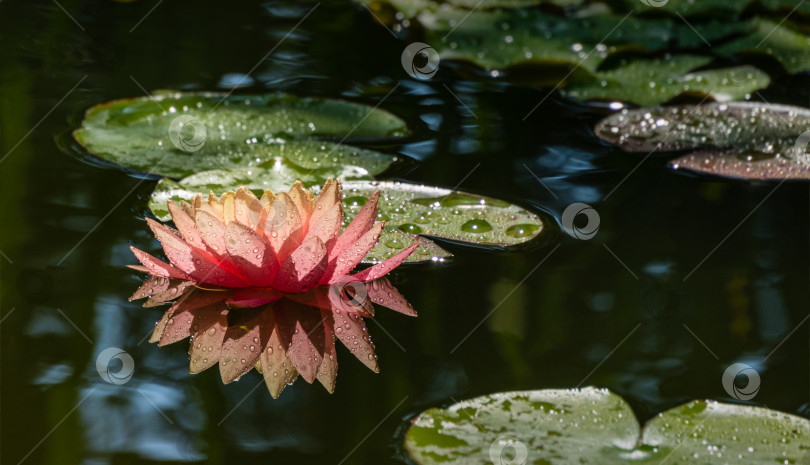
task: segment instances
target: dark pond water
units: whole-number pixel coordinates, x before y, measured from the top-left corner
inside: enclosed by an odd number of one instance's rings
[[[805,182],[753,183],[676,173],[666,168],[666,157],[626,155],[601,143],[591,134],[599,112],[540,90],[461,80],[445,69],[427,83],[410,80],[399,63],[404,44],[374,22],[366,10],[347,2],[325,1],[290,32],[316,4],[307,2],[64,1],[3,1],[0,5],[0,305],[1,328],[0,461],[10,464],[61,463],[222,462],[372,464],[397,462],[396,438],[407,417],[425,408],[493,391],[597,385],[624,395],[641,419],[695,397],[732,400],[720,384],[723,372],[733,362],[747,363],[761,374],[761,389],[752,402],[806,416],[809,395],[810,186]],[[419,161],[395,177],[478,192],[519,203],[558,219],[566,206],[577,201],[592,205],[600,214],[600,230],[591,241],[574,240],[552,225],[544,239],[519,251],[502,252],[450,245],[457,256],[448,264],[404,267],[392,278],[421,314],[417,320],[382,310],[370,328],[377,344],[382,372],[374,375],[344,351],[339,352],[340,370],[336,394],[300,382],[272,401],[255,372],[226,387],[215,370],[187,376],[186,343],[159,349],[143,340],[161,314],[125,300],[142,279],[123,266],[134,263],[129,244],[157,250],[144,221],[145,201],[155,182],[80,161],[59,148],[60,139],[86,107],[99,102],[165,88],[214,90],[229,83],[228,74],[250,72],[255,83],[244,92],[276,90],[357,100],[380,106],[404,117],[416,131],[409,143],[376,147]],[[124,386],[105,383],[96,372],[96,356],[107,347],[120,347],[133,356],[136,372]],[[771,99],[802,104],[790,92],[770,91]]]

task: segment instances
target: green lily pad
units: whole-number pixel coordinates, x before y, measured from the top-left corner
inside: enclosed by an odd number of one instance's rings
[[[620,100],[643,105],[652,105],[672,99],[683,94],[711,95],[716,101],[730,101],[748,98],[755,90],[767,87],[771,80],[766,73],[752,66],[746,66],[698,71],[691,71],[712,62],[712,58],[690,55],[678,55],[665,59],[637,59],[624,61],[617,69],[598,72],[589,77],[585,82],[571,82],[564,93],[579,100],[603,99]]]
[[[780,61],[788,73],[794,74],[803,71],[810,70],[810,36],[789,29],[776,22],[762,19],[756,19],[749,22],[750,33],[720,46],[715,51],[726,56],[739,56],[763,54],[767,54]]]
[[[380,190],[379,217],[386,225],[378,243],[364,259],[364,263],[375,263],[394,255],[417,240],[422,240],[422,245],[409,257],[408,262],[439,261],[453,255],[421,235],[480,245],[500,247],[512,246],[526,242],[538,236],[543,231],[543,222],[537,215],[507,202],[487,197],[441,188],[390,181],[345,181],[343,185],[344,207],[344,225],[348,224],[355,215],[376,190]],[[149,201],[149,207],[160,220],[169,221],[170,216],[166,206],[167,200],[177,201],[190,199],[198,192],[206,192],[210,190],[219,195],[228,190],[234,190],[243,184],[218,185],[204,184],[199,189],[164,178],[158,184]],[[256,178],[248,187],[260,194],[263,189],[286,190],[290,184],[270,182],[266,185]],[[185,179],[208,176],[205,172]]]
[[[753,91],[769,86],[770,80],[765,70],[750,65],[719,69],[712,65],[727,66],[729,57],[744,58],[753,55],[769,55],[782,64],[789,74],[810,70],[810,36],[790,28],[796,25],[783,19],[782,11],[796,6],[798,1],[770,0],[764,9],[758,3],[754,11],[774,15],[773,19],[757,16],[747,19],[729,21],[729,16],[743,11],[747,3],[700,0],[659,0],[598,3],[554,2],[568,13],[556,14],[550,9],[494,0],[471,7],[467,1],[388,0],[391,7],[402,12],[400,18],[421,26],[412,28],[417,39],[434,48],[442,63],[460,63],[452,68],[465,75],[503,79],[519,84],[562,89],[575,98],[621,100],[646,105],[658,104],[683,95],[706,96],[717,101],[747,99]],[[628,7],[656,10],[665,14],[627,14]],[[698,16],[688,20],[683,16],[693,13]],[[375,6],[385,0],[370,0]],[[757,66],[767,63],[759,60]]]
[[[645,11],[665,11],[672,14],[679,14],[684,16],[711,15],[721,17],[727,17],[731,15],[739,15],[752,5],[756,5],[774,12],[790,12],[794,10],[799,13],[810,14],[810,5],[800,0],[773,0],[739,1],[730,2],[723,0],[649,0],[645,1],[633,0],[624,0],[624,6],[640,12]]]
[[[596,125],[595,134],[602,139],[626,151],[648,153],[655,151],[663,152],[689,150],[694,151],[673,161],[673,167],[730,177],[749,179],[810,179],[810,159],[807,154],[810,133],[805,134],[810,126],[810,110],[798,107],[747,102],[725,104],[713,103],[709,104],[625,110],[604,119]]]
[[[89,152],[105,160],[134,169],[175,178],[180,178],[205,170],[244,168],[273,168],[282,163],[300,171],[350,166],[362,167],[370,177],[385,170],[397,157],[323,140],[327,139],[397,137],[407,133],[406,125],[401,119],[385,111],[354,103],[318,98],[304,98],[278,93],[263,95],[237,96],[174,93],[148,98],[125,99],[99,104],[88,110],[80,128],[74,132],[74,138]]]
[[[431,408],[413,419],[405,437],[404,447],[412,461],[420,465],[449,464],[480,465],[489,464],[599,464],[604,465],[634,463],[652,464],[679,463],[724,464],[801,463],[810,446],[810,420],[760,407],[724,404],[712,401],[694,401],[661,413],[641,428],[629,406],[618,396],[606,390],[588,387],[580,390],[546,390],[500,393],[459,402],[444,409]]]

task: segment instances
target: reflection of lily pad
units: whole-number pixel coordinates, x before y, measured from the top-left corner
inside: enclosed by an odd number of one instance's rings
[[[802,136],[810,127],[810,110],[793,106],[752,103],[740,103],[720,104],[715,103],[693,106],[660,107],[626,111],[611,116],[598,123],[595,132],[600,138],[629,152],[641,152],[694,150],[695,152],[673,161],[673,167],[733,177],[755,179],[810,179],[810,164],[806,152],[810,136]]]
[[[448,464],[480,465],[495,463],[568,464],[616,464],[637,463],[650,464],[679,463],[724,464],[799,463],[810,446],[810,420],[763,408],[706,401],[694,401],[661,413],[641,428],[629,406],[619,397],[606,390],[586,388],[581,390],[547,390],[501,393],[460,402],[445,409],[430,409],[416,417],[406,434],[405,447],[411,459],[419,465]]]
[[[541,233],[543,228],[542,220],[536,215],[524,209],[500,200],[442,188],[387,181],[348,181],[343,184],[345,223],[346,225],[376,189],[381,191],[379,219],[387,223],[377,245],[366,257],[365,262],[376,262],[392,256],[415,241],[419,235],[431,236],[454,241],[499,247],[515,245],[529,241]],[[218,185],[205,184],[198,189],[163,178],[151,196],[149,206],[158,218],[165,221],[170,219],[166,206],[167,200],[177,201],[190,199],[198,192],[212,190],[218,195],[226,191],[236,189],[238,185]],[[438,260],[452,255],[431,241],[421,238],[424,244],[407,261]],[[267,186],[275,190],[286,188],[283,184],[262,184],[256,180],[250,187],[259,193]],[[195,176],[205,176],[204,172]]]
[[[75,139],[91,153],[108,161],[139,170],[176,178],[207,170],[256,167],[269,168],[282,164],[294,167],[299,171],[351,165],[361,167],[373,176],[388,167],[395,157],[367,150],[314,139],[333,138],[367,138],[400,136],[407,132],[405,122],[390,113],[363,105],[341,101],[276,94],[228,97],[216,94],[183,94],[177,93],[148,98],[118,100],[97,105],[88,111],[80,128],[74,132]]]

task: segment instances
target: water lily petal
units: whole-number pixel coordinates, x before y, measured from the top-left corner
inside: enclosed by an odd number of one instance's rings
[[[295,205],[302,220],[303,231],[306,231],[308,227],[308,223],[313,211],[313,203],[310,195],[300,181],[295,181],[289,191],[288,194],[294,205]]]
[[[335,388],[338,366],[335,346],[334,321],[331,311],[321,311],[321,316],[323,324],[324,336],[324,350],[321,364],[318,369],[316,377],[319,381],[329,393],[333,393]]]
[[[219,362],[222,351],[222,346],[228,326],[227,321],[228,310],[221,310],[214,320],[213,318],[207,326],[201,326],[194,335],[190,351],[190,359],[189,372],[193,374],[201,372],[211,367]]]
[[[369,335],[363,319],[358,314],[339,311],[334,311],[335,325],[335,335],[362,363],[375,372],[379,372],[379,368],[377,358],[374,352],[374,345]]]
[[[235,194],[231,191],[222,194],[221,200],[223,205],[223,220],[226,225],[231,222],[235,221],[235,209],[234,200]]]
[[[166,290],[171,284],[171,280],[166,277],[150,275],[133,294],[128,300],[130,301],[143,299]]]
[[[378,205],[380,194],[379,190],[373,193],[371,198],[367,201],[340,235],[330,253],[329,261],[332,262],[342,253],[348,248],[355,244],[361,237],[373,227],[377,218],[378,210]]]
[[[167,201],[167,205],[173,221],[185,242],[195,248],[209,252],[208,248],[196,227],[195,220],[190,216],[181,208],[171,201]]]
[[[334,206],[316,220],[310,222],[310,228],[307,232],[305,240],[315,237],[319,238],[329,249],[333,246],[338,237],[342,223],[342,209],[340,204]]]
[[[305,291],[316,285],[326,271],[327,264],[326,260],[327,256],[326,248],[319,238],[315,237],[306,241],[285,260],[275,278],[273,287],[282,291],[296,293]]]
[[[366,289],[368,298],[375,303],[409,316],[418,316],[413,307],[391,283],[387,278],[383,277],[366,283]]]
[[[240,311],[235,322],[227,330],[222,346],[222,352],[219,363],[220,371],[223,383],[227,384],[237,379],[254,368],[264,346],[269,338],[270,328],[267,328],[267,321],[265,308],[251,311],[247,310]]]
[[[355,243],[345,249],[335,260],[331,265],[328,279],[334,279],[334,277],[344,276],[357,266],[371,249],[376,245],[385,223],[381,222],[375,225],[358,239]]]
[[[305,306],[289,301],[284,301],[282,312],[286,313],[285,317],[294,321],[294,329],[290,338],[291,342],[287,355],[303,378],[310,383],[314,381],[323,358],[325,341],[323,324],[320,310]]]
[[[286,294],[282,292],[272,289],[263,289],[251,288],[240,290],[235,292],[232,297],[227,300],[227,304],[233,308],[251,308],[263,306],[283,298]]]
[[[147,253],[133,247],[130,248],[136,257],[149,271],[152,275],[177,279],[188,279],[188,276],[179,269],[172,266],[162,261]]]
[[[221,262],[217,263],[212,262],[210,255],[189,245],[179,238],[167,227],[150,219],[146,219],[149,225],[162,245],[167,256],[174,265],[197,281],[217,285],[229,287],[246,287],[247,283],[226,269]]]
[[[366,282],[382,277],[389,272],[398,266],[419,246],[420,242],[416,242],[395,255],[384,261],[353,275],[358,280]]]
[[[261,214],[262,206],[258,198],[248,189],[244,187],[240,187],[237,191],[234,199],[235,219],[239,222],[254,229],[257,227]]]
[[[180,297],[192,287],[194,283],[190,281],[181,281],[173,280],[168,288],[152,295],[142,306],[147,308],[165,304]]]
[[[163,333],[160,338],[159,346],[164,346],[185,339],[198,332],[201,328],[208,327],[218,320],[221,311],[226,309],[224,302],[218,302],[210,305],[194,308],[189,310],[181,309],[170,316]]]
[[[320,219],[320,217],[327,213],[334,205],[341,205],[342,188],[339,180],[334,180],[328,179],[323,186],[320,193],[316,199],[312,215],[310,219],[310,224],[316,224]]]
[[[263,377],[270,393],[273,398],[277,398],[285,387],[299,376],[292,362],[287,356],[288,343],[282,338],[276,316],[276,312],[272,305],[266,308],[267,314],[267,327],[270,331],[270,336],[260,356]]]
[[[268,287],[273,283],[273,279],[280,266],[276,257],[269,245],[260,235],[248,226],[235,221],[228,224],[225,233],[225,243],[226,249],[234,265],[239,268],[252,285],[258,287]]]

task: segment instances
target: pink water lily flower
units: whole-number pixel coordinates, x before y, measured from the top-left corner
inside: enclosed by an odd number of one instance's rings
[[[142,265],[130,267],[151,275],[129,300],[149,298],[144,307],[173,303],[157,324],[150,341],[165,345],[191,337],[190,372],[198,373],[218,363],[223,383],[234,381],[255,367],[262,373],[273,398],[300,375],[311,384],[316,378],[330,392],[334,391],[337,368],[334,338],[340,340],[359,360],[374,371],[378,371],[377,358],[363,318],[373,316],[374,302],[410,316],[416,316],[414,309],[384,276],[403,262],[419,245],[413,244],[392,257],[354,274],[350,274],[379,239],[384,223],[376,223],[379,191],[374,194],[342,232],[343,212],[340,181],[328,180],[316,198],[297,181],[288,192],[267,192],[259,199],[245,187],[218,197],[210,194],[206,203],[199,194],[192,202],[167,203],[176,229],[147,219],[170,264],[133,247],[132,250]]]

